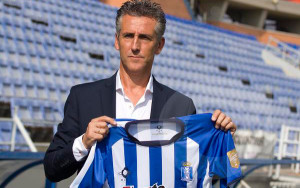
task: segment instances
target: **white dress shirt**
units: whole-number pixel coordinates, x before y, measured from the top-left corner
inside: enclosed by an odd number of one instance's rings
[[[116,119],[122,118],[131,119],[150,119],[152,101],[153,87],[153,80],[152,75],[151,75],[143,95],[135,106],[133,104],[130,100],[126,95],[124,91],[124,89],[121,82],[119,71],[118,70],[116,77]],[[84,135],[82,135],[75,139],[75,140],[72,148],[74,156],[77,161],[81,161],[88,153],[90,151],[84,147],[82,140],[82,136]]]

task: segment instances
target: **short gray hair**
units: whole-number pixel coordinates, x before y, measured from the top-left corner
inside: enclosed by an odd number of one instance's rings
[[[143,16],[151,18],[154,18],[157,22],[158,23],[155,28],[155,31],[159,39],[162,37],[165,31],[166,25],[166,20],[165,15],[161,7],[158,3],[152,2],[149,0],[129,0],[123,4],[117,12],[116,21],[116,31],[117,35],[119,35],[121,28],[121,24],[122,18],[124,15],[137,16]]]

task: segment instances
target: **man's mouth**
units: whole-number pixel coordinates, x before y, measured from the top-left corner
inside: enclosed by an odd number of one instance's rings
[[[130,58],[137,59],[142,59],[144,57],[140,56],[129,56]]]

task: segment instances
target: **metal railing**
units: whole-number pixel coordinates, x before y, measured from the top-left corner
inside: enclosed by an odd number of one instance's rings
[[[48,147],[50,143],[48,142],[33,142],[29,134],[25,128],[24,124],[28,125],[37,126],[44,126],[49,127],[49,126],[53,127],[53,126],[58,124],[60,122],[56,121],[37,120],[21,119],[18,115],[18,109],[17,105],[14,109],[13,113],[12,118],[1,118],[0,116],[0,122],[8,122],[12,123],[11,136],[9,141],[0,141],[0,145],[3,145],[10,146],[10,151],[15,151],[15,149],[16,145],[21,146],[28,146],[31,152],[37,152],[37,148],[35,147]],[[25,141],[25,143],[16,143],[17,131],[18,130],[19,130]]]
[[[287,157],[290,158],[297,160],[300,160],[300,128],[285,126],[287,125],[283,125],[281,128],[280,138],[279,141],[279,145],[277,157],[280,160]],[[277,166],[276,164],[276,169],[275,173],[274,178],[279,178],[280,176],[280,171],[281,167],[279,163]],[[300,165],[299,163],[294,166],[292,166],[295,173],[299,173],[300,171]]]
[[[1,145],[10,145],[10,151],[14,151],[15,149],[16,141],[16,137],[17,129],[19,130],[23,137],[31,152],[37,152],[37,149],[25,128],[24,124],[22,122],[18,116],[18,109],[17,106],[14,110],[13,117],[11,118],[0,118],[0,121],[8,122],[12,122],[13,123],[12,128],[12,132],[10,142],[0,142]]]

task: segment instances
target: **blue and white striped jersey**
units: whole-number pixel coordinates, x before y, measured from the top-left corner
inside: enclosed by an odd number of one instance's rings
[[[213,176],[218,176],[221,180],[221,187],[225,187],[242,176],[238,157],[236,152],[231,134],[214,128],[214,124],[211,120],[211,114],[199,114],[171,119],[160,122],[153,120],[151,124],[146,120],[128,122],[125,127],[111,127],[109,135],[102,141],[93,146],[85,163],[81,171],[71,185],[71,187],[109,187],[116,188],[151,187],[164,188],[203,187],[207,188],[212,186],[212,180]]]

